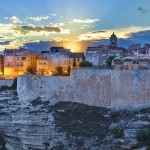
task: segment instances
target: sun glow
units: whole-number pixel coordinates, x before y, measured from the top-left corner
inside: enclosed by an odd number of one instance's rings
[[[80,52],[81,49],[79,44],[80,43],[71,41],[66,43],[65,43],[64,47],[67,48],[71,49],[71,52]]]

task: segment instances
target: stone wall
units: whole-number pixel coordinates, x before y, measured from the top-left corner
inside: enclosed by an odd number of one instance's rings
[[[13,80],[0,80],[0,86],[6,86],[11,87],[13,83]]]
[[[18,77],[18,85],[17,89],[19,97],[19,99],[25,101],[29,101],[40,97],[44,100],[48,100],[57,102],[58,101],[69,101],[82,103],[94,106],[122,106],[142,104],[146,103],[150,103],[150,70],[135,70],[137,71],[129,70],[100,70],[90,68],[92,69],[79,69],[72,72],[70,77],[48,77],[26,76],[22,76]]]

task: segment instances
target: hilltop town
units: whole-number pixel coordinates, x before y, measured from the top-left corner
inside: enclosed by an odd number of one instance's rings
[[[78,68],[80,65],[80,63],[86,60],[86,62],[90,62],[93,66],[109,67],[113,69],[123,70],[144,69],[150,69],[150,44],[145,44],[143,48],[140,44],[136,44],[130,45],[128,49],[126,49],[122,47],[118,47],[118,41],[117,36],[113,33],[110,38],[110,44],[108,45],[102,45],[95,47],[88,47],[85,53],[81,52],[71,52],[71,50],[63,47],[51,47],[49,51],[45,51],[37,52],[22,48],[18,49],[5,49],[4,51],[4,55],[0,55],[0,72],[1,78],[8,79],[13,79],[18,76],[26,74],[27,70],[28,69],[33,71],[31,72],[36,72],[36,74],[44,76],[51,76],[56,69],[56,67],[62,67],[62,69],[64,73],[68,71],[68,67],[70,69]]]

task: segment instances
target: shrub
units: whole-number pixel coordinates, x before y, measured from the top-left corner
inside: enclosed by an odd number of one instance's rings
[[[29,75],[36,75],[36,70],[34,68],[30,67],[29,66],[26,70],[26,73],[24,74]]]
[[[119,129],[116,128],[112,129],[112,131],[113,135],[114,133],[114,138],[122,138],[124,135],[124,130],[123,129]]]
[[[109,57],[106,62],[107,67],[111,68],[113,59],[117,56],[109,56]]]
[[[139,131],[137,134],[137,139],[140,143],[147,144],[145,145],[150,146],[150,128],[147,128],[149,129]]]
[[[35,106],[42,104],[42,99],[41,101],[38,97],[38,99],[32,100],[31,103],[33,107],[37,107]]]
[[[81,62],[80,62],[79,66],[82,67],[92,67],[94,65],[90,62],[85,60]]]

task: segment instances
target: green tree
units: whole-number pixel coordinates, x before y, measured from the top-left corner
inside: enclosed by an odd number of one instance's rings
[[[81,62],[80,62],[79,66],[82,67],[92,67],[94,65],[90,62],[85,60]]]
[[[63,76],[64,72],[63,71],[63,67],[59,66],[57,66],[56,69],[55,73],[54,71],[52,75],[55,76]]]
[[[36,75],[36,70],[32,67],[28,67],[26,70],[26,75]]]
[[[109,56],[106,62],[107,67],[111,68],[112,64],[112,60],[117,56]]]

